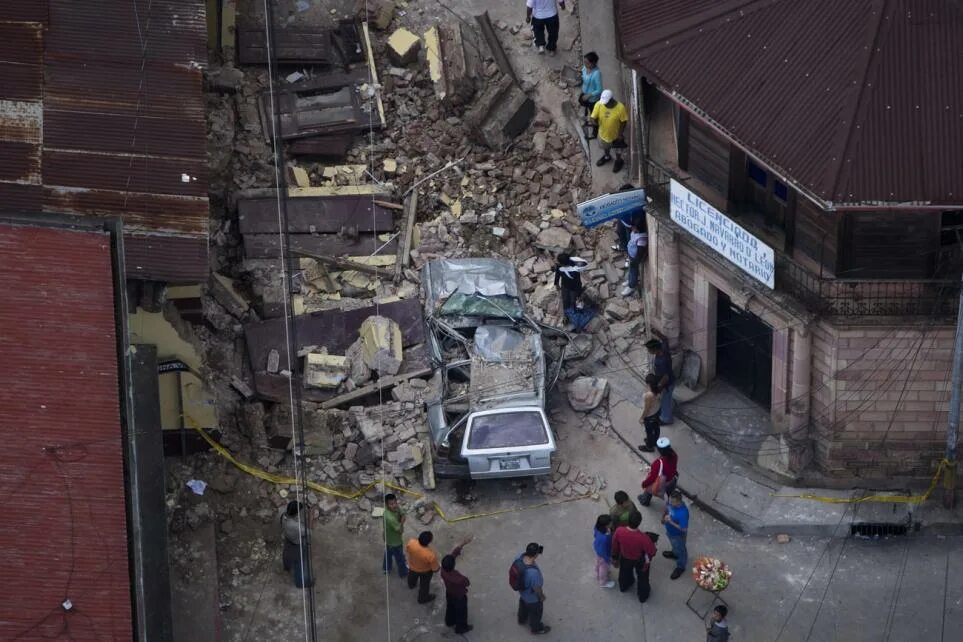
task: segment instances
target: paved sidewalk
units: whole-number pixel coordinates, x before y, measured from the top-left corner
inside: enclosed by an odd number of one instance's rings
[[[794,487],[721,450],[701,436],[676,415],[674,425],[662,427],[662,435],[669,437],[680,458],[680,487],[691,500],[713,516],[731,527],[747,534],[765,535],[780,534],[840,537],[849,537],[853,523],[908,523],[930,534],[945,535],[963,534],[963,506],[949,512],[941,507],[938,487],[929,500],[919,505],[883,502],[833,503],[797,497],[810,495],[823,498],[854,499],[874,494],[919,494],[926,490],[918,486],[901,491],[878,491],[856,488],[845,490]],[[656,455],[638,452],[637,446],[642,440],[642,431],[638,422],[642,410],[635,400],[642,400],[642,384],[633,377],[608,378],[612,387],[609,399],[609,412],[613,429],[640,460],[650,464]],[[676,400],[686,395],[686,390],[677,388]]]
[[[593,50],[600,56],[599,67],[602,73],[603,87],[612,90],[616,98],[629,107],[629,99],[622,81],[622,66],[616,55],[616,44],[614,24],[614,2],[580,2],[578,9],[581,33],[581,44],[583,54]],[[615,191],[628,181],[629,157],[625,155],[625,168],[617,173],[613,172],[611,162],[601,167],[596,167],[595,162],[601,155],[598,140],[588,141],[591,149],[591,168],[593,179],[593,196]]]

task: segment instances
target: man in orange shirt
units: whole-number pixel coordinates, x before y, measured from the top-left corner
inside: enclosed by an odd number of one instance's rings
[[[433,534],[429,531],[422,531],[416,539],[412,538],[406,545],[406,552],[408,559],[409,572],[407,576],[409,589],[414,589],[418,584],[418,603],[428,603],[435,599],[435,594],[430,594],[429,590],[432,574],[440,569],[438,555],[429,546],[433,539]]]

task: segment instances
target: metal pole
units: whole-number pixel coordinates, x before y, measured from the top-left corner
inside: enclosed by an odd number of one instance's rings
[[[954,349],[952,373],[952,384],[950,402],[946,452],[945,458],[947,463],[944,469],[943,484],[943,505],[947,508],[953,508],[955,504],[957,447],[960,418],[961,386],[963,386],[963,289],[961,289]],[[963,284],[963,276],[960,283]]]

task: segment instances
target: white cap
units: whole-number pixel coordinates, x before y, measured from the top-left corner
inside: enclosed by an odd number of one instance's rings
[[[600,97],[600,101],[604,104],[606,104],[613,98],[613,94],[611,90],[603,90]]]
[[[670,447],[671,443],[667,437],[662,437],[657,440],[656,445],[657,447],[662,449]]]

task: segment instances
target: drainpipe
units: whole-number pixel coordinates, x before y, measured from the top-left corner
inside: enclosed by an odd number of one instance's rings
[[[810,423],[811,370],[812,353],[812,334],[805,328],[798,328],[793,331],[793,351],[790,392],[790,401],[788,406],[789,422],[788,442],[789,448],[789,469],[794,473],[800,473],[810,461],[812,449]]]

